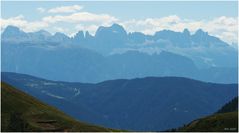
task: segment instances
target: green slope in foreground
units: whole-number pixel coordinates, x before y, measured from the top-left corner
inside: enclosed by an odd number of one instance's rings
[[[232,112],[216,114],[200,119],[196,120],[185,126],[179,129],[178,131],[197,131],[195,132],[203,131],[207,132],[211,131],[216,132],[227,132],[225,131],[233,132],[237,132],[238,130],[238,112],[236,111],[237,112]]]
[[[226,104],[216,113],[212,115],[199,119],[196,120],[183,127],[182,127],[175,131],[198,131],[196,132],[204,131],[223,132],[237,132],[238,130],[238,96],[231,101]]]
[[[101,127],[95,126],[80,122],[75,120],[63,113],[52,107],[42,103],[34,98],[20,91],[5,83],[1,82],[1,131],[100,131],[105,132],[113,130]]]

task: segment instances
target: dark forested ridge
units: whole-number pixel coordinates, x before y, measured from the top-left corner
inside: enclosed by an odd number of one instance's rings
[[[42,79],[27,75],[12,73],[2,73],[2,80],[47,103],[54,106],[75,118],[84,121],[111,128],[122,129],[137,131],[160,131],[178,127],[193,120],[212,114],[233,98],[237,96],[237,84],[219,84],[203,82],[191,79],[179,77],[151,77],[131,79],[129,80],[125,79],[111,80],[94,84],[84,83],[61,82]]]

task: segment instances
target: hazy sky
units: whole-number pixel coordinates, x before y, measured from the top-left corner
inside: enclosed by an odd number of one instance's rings
[[[176,31],[183,31],[184,28],[188,28],[192,33],[201,28],[210,34],[219,37],[225,41],[230,42],[237,42],[237,3],[236,1],[226,2],[175,2],[120,2],[59,2],[10,2],[2,2],[2,6],[1,11],[2,15],[1,22],[2,30],[8,25],[14,25],[19,27],[25,31],[36,31],[42,29],[49,31],[52,33],[59,32],[63,32],[71,36],[80,30],[88,31],[92,34],[94,34],[99,25],[108,26],[114,23],[119,23],[129,32],[138,31],[143,32],[146,34],[154,34],[154,32],[164,29],[168,29]]]

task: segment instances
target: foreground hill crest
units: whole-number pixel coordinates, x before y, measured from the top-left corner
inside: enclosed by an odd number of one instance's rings
[[[43,132],[48,132],[79,131],[105,131],[103,132],[110,131],[117,131],[115,130],[109,129],[92,125],[77,121],[56,109],[50,106],[45,104],[13,87],[6,83],[1,82],[1,131],[6,132],[30,132],[28,131],[34,132],[38,131]]]

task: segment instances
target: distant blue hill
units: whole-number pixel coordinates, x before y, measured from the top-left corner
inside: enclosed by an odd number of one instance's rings
[[[94,84],[74,82],[65,82],[51,81],[27,75],[12,73],[2,73],[2,81],[12,85],[50,105],[54,106],[77,119],[91,123],[108,127],[120,129],[126,129],[132,131],[161,131],[178,127],[195,119],[200,118],[215,112],[222,106],[233,98],[237,96],[237,84],[219,84],[203,82],[186,78],[174,77],[153,77],[139,78],[128,80],[124,79],[112,80]]]

